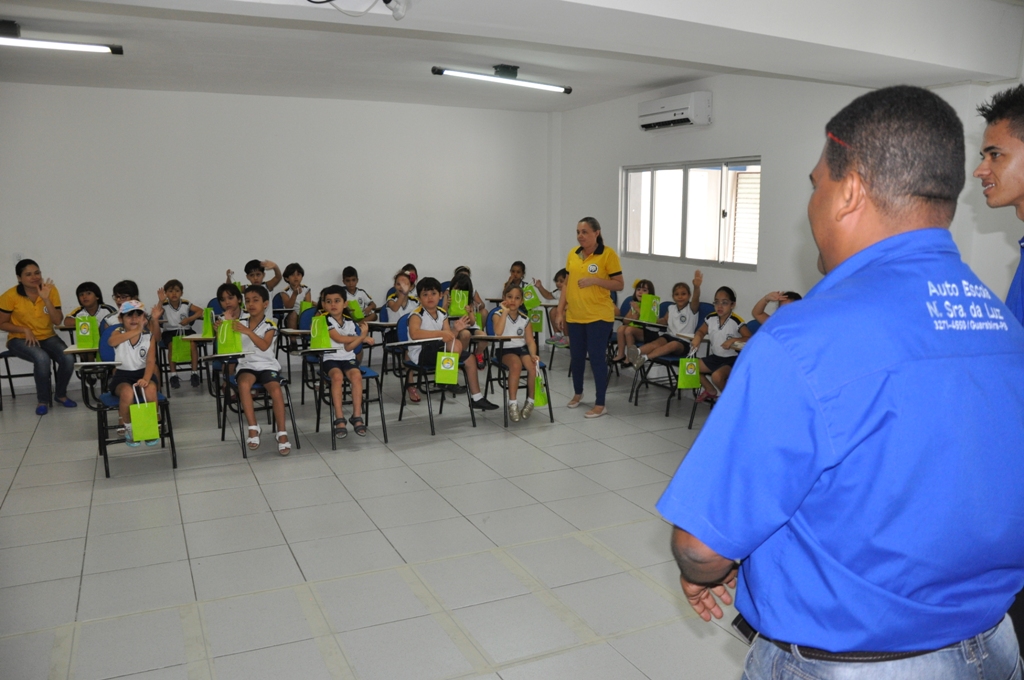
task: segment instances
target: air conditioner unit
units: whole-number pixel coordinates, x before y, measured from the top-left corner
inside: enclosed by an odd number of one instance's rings
[[[639,127],[645,131],[685,125],[707,125],[711,123],[711,115],[712,93],[707,91],[699,91],[671,97],[638,103]]]

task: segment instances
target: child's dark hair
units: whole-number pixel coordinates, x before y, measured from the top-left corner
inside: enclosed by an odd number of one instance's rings
[[[287,264],[282,276],[286,279],[297,273],[304,276],[304,270],[298,262]]]
[[[646,287],[648,294],[655,295],[655,290],[653,282],[649,280],[645,279],[640,279],[635,282],[634,288],[634,297],[635,295],[635,290],[642,286]]]
[[[418,275],[418,271],[415,265],[411,263],[408,263],[402,267],[402,271],[405,272],[412,271]]]
[[[245,295],[251,292],[259,295],[264,302],[269,302],[269,291],[262,285],[251,285],[244,288],[243,295]]]
[[[347,301],[348,294],[347,293],[347,289],[341,285],[335,284],[326,287],[321,292],[320,300],[323,300],[328,295],[336,294],[340,295],[343,301]]]
[[[797,301],[802,299],[802,297],[799,293],[791,291],[787,291],[783,293],[787,300],[792,301]]]
[[[345,279],[354,277],[358,279],[358,275],[357,271],[354,267],[350,266],[345,266],[342,273],[342,278]]]
[[[716,292],[716,295],[721,292],[725,293],[732,303],[736,303],[736,296],[734,292],[730,287],[726,286],[719,287]]]
[[[76,290],[76,298],[85,292],[92,292],[96,297],[99,304],[104,304],[102,293],[99,287],[96,283],[89,281],[80,284]]]
[[[137,300],[139,297],[139,290],[137,285],[134,281],[128,280],[122,280],[114,285],[113,290],[114,297],[125,296],[131,299]]]
[[[471,271],[469,267],[464,265],[459,265],[461,266],[456,267],[453,273],[453,279],[461,274],[464,274],[471,277]]]
[[[673,296],[677,290],[682,289],[686,289],[687,293],[692,294],[690,286],[685,282],[679,282],[673,285],[672,292]]]
[[[257,271],[265,271],[261,260],[257,259],[254,259],[247,262],[244,267],[244,273],[248,275]]]
[[[226,293],[242,302],[243,298],[241,293],[238,288],[234,283],[224,283],[217,287],[216,296],[217,301],[220,302],[222,297]]]
[[[322,312],[324,310],[323,301],[327,290],[330,286],[321,289],[318,295],[315,307],[318,312]]]
[[[514,261],[510,267],[510,271],[516,267],[519,266],[525,275],[526,270],[526,266],[524,262],[518,260]]]
[[[423,291],[435,291],[439,293],[441,292],[441,284],[435,277],[425,277],[417,282],[416,287],[417,295],[422,295]]]
[[[175,288],[183,292],[183,284],[179,280],[175,279],[171,279],[166,282],[163,287],[165,291],[170,289]]]
[[[469,274],[466,272],[461,272],[453,276],[450,285],[450,290],[456,290],[465,291],[472,294],[474,290],[472,281]]]
[[[560,278],[568,278],[568,273],[567,269],[563,268],[562,268],[554,275],[553,279],[556,283]]]
[[[397,280],[401,277],[409,278],[409,276],[405,270],[400,270],[402,271],[397,272],[393,278],[393,283],[397,283]]]
[[[519,283],[511,282],[504,286],[502,294],[503,299],[506,295],[513,290],[518,289],[522,294],[522,287]]]

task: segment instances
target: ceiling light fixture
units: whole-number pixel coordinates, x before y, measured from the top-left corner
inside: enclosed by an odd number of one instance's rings
[[[36,48],[123,55],[123,47],[119,45],[106,45],[30,39],[20,38],[20,27],[17,22],[9,20],[0,20],[0,46],[7,46]]]
[[[568,94],[572,92],[573,88],[521,80],[517,80],[518,66],[500,64],[494,66],[494,75],[481,74],[450,69],[436,66],[432,67],[431,72],[435,75],[451,76],[470,79],[516,86]]]

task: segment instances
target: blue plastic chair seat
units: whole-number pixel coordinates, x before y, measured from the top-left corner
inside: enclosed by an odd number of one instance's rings
[[[366,367],[360,366],[360,370],[364,378],[369,378],[371,379],[379,377],[379,374],[374,370],[370,368]]]

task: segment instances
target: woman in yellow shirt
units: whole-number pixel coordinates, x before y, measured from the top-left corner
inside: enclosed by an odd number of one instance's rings
[[[55,332],[54,327],[63,321],[59,294],[51,279],[44,280],[36,261],[26,259],[18,262],[15,269],[19,284],[0,295],[0,329],[8,333],[7,348],[12,354],[33,364],[38,404],[35,414],[44,416],[47,412],[51,397],[50,363],[54,361],[57,365],[56,401],[69,409],[78,405],[67,397],[67,388],[74,370],[74,358],[63,353],[67,346]]]
[[[582,400],[587,355],[589,355],[596,386],[595,406],[584,415],[589,419],[605,415],[605,398],[608,376],[606,349],[613,325],[616,309],[610,292],[623,290],[624,282],[618,255],[602,241],[600,224],[594,217],[583,217],[576,226],[576,233],[579,246],[568,254],[566,268],[568,276],[558,307],[558,318],[564,319],[570,342],[571,368],[575,394],[567,406],[576,409]]]

